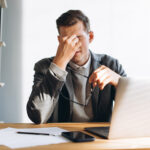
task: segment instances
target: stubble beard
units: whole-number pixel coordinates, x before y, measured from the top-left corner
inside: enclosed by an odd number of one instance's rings
[[[80,66],[84,65],[88,60],[89,58],[89,53],[85,56],[83,56],[82,52],[79,52],[79,54],[77,54],[73,57],[71,61],[76,64]]]

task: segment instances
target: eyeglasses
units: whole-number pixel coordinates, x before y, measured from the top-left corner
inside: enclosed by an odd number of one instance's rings
[[[91,85],[90,93],[88,97],[85,101],[85,104],[80,103],[68,98],[69,97],[64,96],[62,92],[60,90],[60,94],[64,99],[77,104],[84,107],[88,105],[88,103],[91,98],[94,91],[93,85],[92,87]],[[78,72],[74,70],[70,67],[68,65],[68,69],[74,72],[75,73],[76,73],[88,79],[90,77],[82,74],[81,74]]]

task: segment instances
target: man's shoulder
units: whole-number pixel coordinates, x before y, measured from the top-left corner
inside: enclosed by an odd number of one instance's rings
[[[36,70],[42,70],[40,69],[44,70],[42,69],[48,69],[50,65],[51,61],[52,63],[53,57],[49,57],[51,58],[44,58],[36,62],[34,68]]]
[[[117,59],[109,55],[105,54],[97,54],[92,52],[92,54],[95,62],[96,61],[97,61],[101,64],[111,63],[112,62],[117,61]]]
[[[98,54],[92,53],[93,60],[91,61],[96,62],[98,62],[95,64],[104,65],[115,71],[119,68],[117,67],[120,67],[121,66],[118,60],[115,58],[109,55],[105,54]]]
[[[54,57],[50,57],[48,58],[44,58],[36,62],[35,65],[36,65],[39,64],[37,65],[41,64],[44,65],[42,64],[47,64],[51,62],[53,58]]]

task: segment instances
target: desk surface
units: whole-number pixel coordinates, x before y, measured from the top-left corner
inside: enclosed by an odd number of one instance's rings
[[[83,131],[85,127],[92,127],[103,126],[107,126],[110,124],[106,123],[53,123],[36,125],[34,124],[11,124],[1,123],[0,126],[1,130],[3,128],[9,127],[18,128],[34,128],[55,127],[59,127],[72,131],[82,131],[89,134],[90,135],[92,135],[96,137],[96,139],[94,142],[76,143],[71,142],[67,143],[59,144],[55,144],[40,146],[38,146],[30,148],[26,148],[16,149],[19,150],[79,150],[77,149],[84,150],[89,150],[108,149],[150,149],[150,138],[144,138],[138,139],[140,138],[132,139],[113,140],[108,140],[102,139],[99,137],[84,131]],[[0,146],[0,150],[8,150],[10,149],[4,146]]]

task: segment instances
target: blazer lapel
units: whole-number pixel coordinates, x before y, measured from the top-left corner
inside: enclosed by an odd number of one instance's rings
[[[70,99],[73,100],[73,97],[74,93],[73,95],[74,90],[73,87],[72,78],[71,71],[68,69],[67,68],[68,74],[66,80],[65,86],[66,86],[69,96]],[[69,102],[70,104],[69,103],[70,108],[69,115],[69,119],[71,122],[71,118],[73,109],[73,102]]]
[[[68,71],[68,74],[66,78],[66,81],[61,91],[61,93],[65,96],[60,95],[59,100],[59,104],[58,115],[59,113],[58,118],[59,122],[69,122],[71,121],[72,109],[73,105],[72,102],[69,101],[69,99],[72,99],[73,101],[73,87],[71,74],[70,70],[66,70]]]

